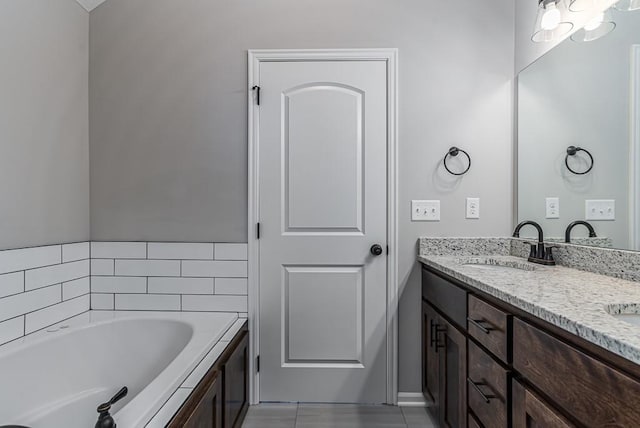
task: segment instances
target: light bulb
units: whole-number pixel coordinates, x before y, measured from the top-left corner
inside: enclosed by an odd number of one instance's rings
[[[604,21],[605,16],[604,13],[599,13],[595,18],[590,21],[584,26],[584,30],[587,31],[592,31],[600,27]]]
[[[541,21],[541,28],[544,30],[552,30],[558,27],[561,22],[561,14],[557,7],[556,2],[550,2],[546,7],[543,15]]]

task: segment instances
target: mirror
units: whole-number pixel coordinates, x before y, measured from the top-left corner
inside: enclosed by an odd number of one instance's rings
[[[640,250],[640,11],[623,12],[611,8],[610,14],[616,25],[615,30],[596,40],[581,43],[568,38],[518,74],[518,221],[534,220],[544,228],[546,240],[564,242],[566,228],[573,221],[586,220],[593,226],[598,238],[589,238],[588,229],[582,225],[576,226],[571,233],[571,243]],[[535,230],[525,228],[522,233],[533,238]]]

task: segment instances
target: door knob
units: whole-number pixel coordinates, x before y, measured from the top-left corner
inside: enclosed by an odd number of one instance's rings
[[[377,244],[373,244],[370,249],[370,253],[375,256],[379,256],[383,253],[383,249],[381,245]]]

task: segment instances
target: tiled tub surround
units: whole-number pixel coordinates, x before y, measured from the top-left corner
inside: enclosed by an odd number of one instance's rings
[[[90,266],[89,255],[90,247],[88,242],[76,243],[0,251],[0,345],[89,310],[90,306]]]
[[[140,310],[163,311],[238,312],[242,318],[247,316],[247,244],[230,243],[80,242],[0,251],[0,345],[47,327],[92,309],[99,310]]]
[[[442,240],[426,238],[421,240],[422,253],[417,257],[420,262],[563,329],[640,365],[640,329],[615,318],[606,311],[615,308],[623,308],[632,312],[640,309],[640,283],[561,266],[549,267],[531,264],[533,270],[503,269],[479,269],[464,263],[477,261],[484,256],[498,261],[524,263],[523,257],[511,256],[510,238],[468,239],[445,239],[446,244],[438,245]],[[600,261],[599,255],[612,251],[587,247],[566,248],[569,257],[572,261],[580,251],[586,251],[590,256],[584,256],[584,263]],[[525,248],[525,243],[513,240],[515,249]],[[635,275],[640,265],[625,260],[635,267]],[[627,252],[631,256],[640,257],[639,253]]]
[[[237,312],[246,318],[247,310],[247,244],[225,243],[165,243],[143,242],[91,242],[91,307],[95,310],[147,310],[172,311]]]

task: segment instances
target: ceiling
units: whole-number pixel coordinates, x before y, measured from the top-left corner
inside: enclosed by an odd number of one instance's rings
[[[75,0],[84,7],[89,12],[104,2],[106,0]]]

